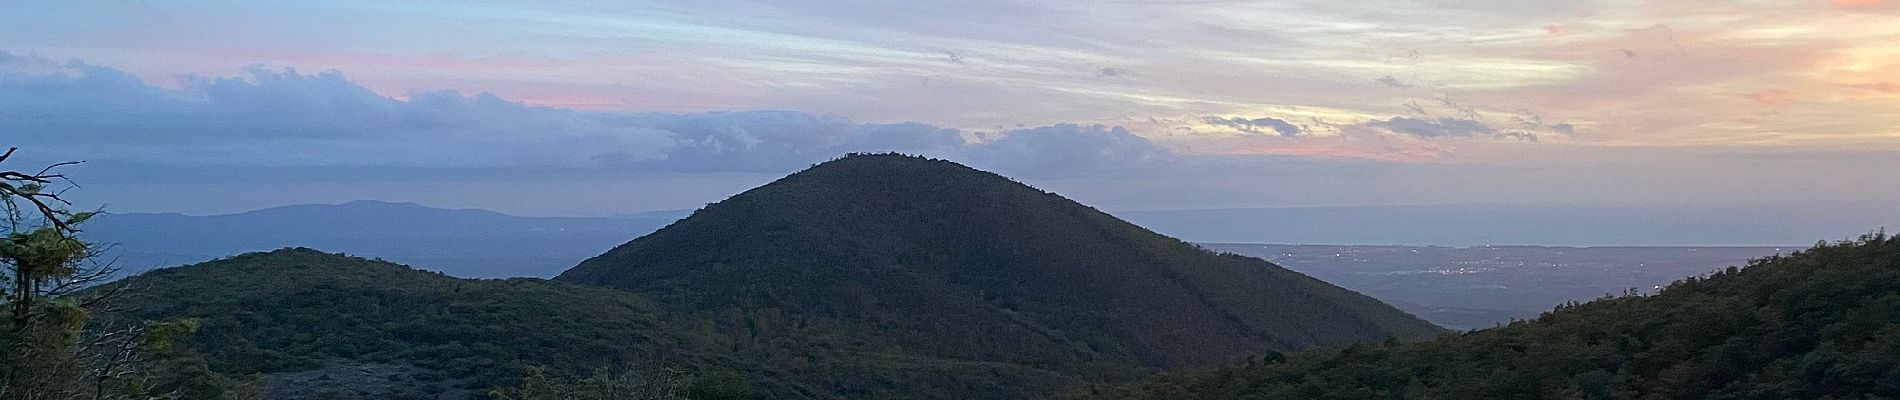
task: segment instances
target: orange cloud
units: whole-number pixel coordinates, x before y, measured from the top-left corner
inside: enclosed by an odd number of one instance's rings
[[[1308,138],[1291,138],[1275,136],[1256,135],[1244,137],[1208,138],[1171,142],[1169,147],[1189,153],[1219,155],[1268,155],[1369,160],[1409,163],[1422,163],[1440,161],[1453,152],[1441,144],[1415,140],[1352,140],[1334,137]]]
[[[1888,82],[1882,82],[1878,83],[1874,83],[1847,85],[1850,87],[1869,90],[1882,93],[1887,93],[1891,94],[1896,93],[1900,93],[1900,84]]]
[[[1544,27],[1547,33],[1553,36],[1559,36],[1564,35],[1569,33],[1569,29],[1562,25],[1556,24],[1552,24]]]
[[[1886,0],[1831,0],[1832,4],[1837,7],[1850,9],[1879,7],[1886,4]]]
[[[1772,106],[1777,106],[1791,102],[1799,97],[1794,93],[1786,90],[1778,89],[1766,89],[1756,92],[1745,94],[1744,97],[1762,104]]]

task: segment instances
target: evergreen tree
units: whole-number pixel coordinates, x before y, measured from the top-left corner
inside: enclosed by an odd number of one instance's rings
[[[223,395],[220,380],[181,358],[173,340],[196,331],[197,323],[189,320],[157,322],[110,322],[93,320],[93,312],[108,305],[116,291],[75,295],[76,291],[101,283],[115,272],[109,263],[99,261],[101,248],[78,238],[80,225],[97,213],[69,211],[70,205],[52,185],[65,182],[65,177],[51,171],[71,163],[60,163],[30,173],[16,170],[0,170],[0,211],[5,212],[0,228],[0,307],[5,314],[0,326],[0,400],[128,399],[179,398],[215,398]],[[0,155],[0,164],[15,154],[13,148]]]

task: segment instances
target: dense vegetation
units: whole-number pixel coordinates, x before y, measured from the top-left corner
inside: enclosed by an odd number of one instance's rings
[[[117,290],[100,290],[80,295],[80,290],[111,278],[115,268],[99,254],[101,247],[78,236],[83,225],[98,213],[72,211],[63,195],[68,187],[53,186],[69,183],[65,175],[55,172],[69,161],[34,170],[0,170],[0,400],[37,400],[198,399],[243,398],[239,385],[209,371],[190,351],[177,346],[176,339],[197,329],[194,320],[151,320],[117,321],[96,314],[113,306]],[[18,149],[8,149],[0,154],[0,164],[9,160]]]
[[[1143,384],[1095,393],[1083,397],[1121,399],[1464,399],[1487,398],[1616,399],[1858,399],[1900,398],[1900,240],[1877,233],[1855,241],[1823,245],[1791,255],[1758,260],[1750,265],[1678,282],[1654,295],[1617,297],[1561,307],[1534,320],[1418,343],[1371,344],[1301,353],[1283,361],[1258,359],[1246,365],[1165,376]]]
[[[643,299],[624,292],[530,279],[486,280],[459,279],[384,262],[297,248],[242,255],[191,266],[156,270],[100,289],[128,288],[124,308],[113,316],[126,319],[194,318],[201,329],[187,343],[205,355],[212,370],[236,376],[307,371],[327,377],[316,384],[336,387],[343,396],[432,398],[442,394],[481,393],[498,386],[512,384],[524,375],[524,367],[545,365],[552,376],[583,375],[596,368],[645,371],[666,368],[697,370],[713,364],[742,367],[744,363],[720,358],[718,339],[677,332],[691,327],[664,327],[655,309]],[[276,397],[322,394],[267,383],[264,394]],[[358,371],[376,371],[368,380],[340,381]]]
[[[630,373],[612,374],[603,369],[584,377],[564,377],[551,375],[543,368],[530,368],[528,374],[517,386],[498,389],[490,393],[498,400],[750,400],[759,396],[753,386],[742,376],[729,372],[708,374],[691,378],[681,371],[667,369],[643,374]]]
[[[847,344],[850,338],[808,335],[785,338],[771,351],[748,351],[762,346],[755,337],[721,333],[715,321],[702,314],[669,314],[637,295],[619,290],[532,279],[484,280],[458,279],[385,262],[299,248],[241,255],[190,266],[151,271],[95,290],[123,290],[122,307],[103,316],[109,320],[128,321],[186,318],[196,321],[197,333],[184,338],[185,347],[201,354],[210,376],[258,377],[264,398],[476,398],[504,386],[512,398],[545,398],[548,393],[575,393],[603,382],[630,382],[618,376],[648,377],[669,370],[689,372],[686,391],[705,386],[698,378],[727,380],[714,388],[743,386],[773,398],[891,398],[1022,397],[1049,394],[1086,382],[1030,366],[892,354],[861,353],[827,346]],[[600,380],[599,371],[613,371],[614,380]],[[707,395],[692,399],[732,398]]]

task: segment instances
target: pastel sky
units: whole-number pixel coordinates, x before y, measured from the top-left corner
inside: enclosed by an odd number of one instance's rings
[[[1900,199],[1893,171],[1900,171],[1900,1],[1220,1],[693,1],[407,2],[123,1],[6,2],[0,16],[0,145],[17,145],[42,160],[85,158],[99,190],[117,208],[139,211],[223,212],[280,204],[377,198],[535,214],[594,215],[696,206],[846,151],[895,150],[941,156],[1004,172],[1093,204],[1116,209],[1525,202],[1729,202]]]

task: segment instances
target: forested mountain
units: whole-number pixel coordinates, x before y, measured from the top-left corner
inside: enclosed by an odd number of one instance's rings
[[[553,280],[471,280],[299,247],[144,273],[94,290],[124,290],[101,321],[195,319],[198,329],[186,342],[214,383],[257,379],[266,398],[480,398],[496,387],[527,387],[609,371],[620,376],[669,376],[771,398],[1029,398],[1059,396],[1118,399],[1811,398],[1890,398],[1900,395],[1900,243],[1880,233],[1678,282],[1653,295],[1631,295],[1563,306],[1535,320],[1451,335],[1375,301],[1257,259],[1215,253],[1141,229],[1060,197],[954,163],[901,156],[871,155],[834,160],[734,197],[588,261]]]
[[[894,155],[866,155],[829,162],[701,210],[693,216],[584,263],[557,279],[464,280],[394,264],[298,248],[248,254],[186,267],[153,271],[106,287],[128,289],[112,319],[197,318],[202,327],[190,342],[212,372],[228,377],[261,376],[267,396],[286,398],[317,396],[463,398],[515,383],[534,366],[557,376],[583,376],[599,369],[644,374],[665,370],[731,372],[773,398],[1029,398],[1144,376],[1156,371],[1328,344],[1431,337],[1442,331],[1380,302],[1252,258],[1217,254],[1136,227],[1061,197],[949,162]]]
[[[598,370],[644,378],[681,370],[690,378],[739,375],[744,385],[769,398],[1021,398],[1049,395],[1087,383],[1083,378],[1059,375],[1028,365],[974,362],[905,354],[868,354],[851,351],[848,337],[785,336],[778,351],[753,352],[757,337],[729,334],[703,315],[671,314],[642,297],[620,290],[525,278],[498,280],[460,279],[380,261],[296,248],[231,257],[190,266],[156,270],[94,290],[123,290],[105,320],[195,319],[200,329],[186,341],[213,375],[237,382],[253,376],[264,399],[483,399],[491,389],[515,385],[530,370],[539,369],[556,378],[584,377]]]
[[[706,316],[719,331],[750,338],[739,351],[769,353],[788,346],[840,347],[871,354],[921,356],[1034,366],[1069,376],[1125,376],[1140,370],[1186,366],[1326,344],[1432,337],[1442,330],[1378,301],[1253,258],[1219,254],[1137,227],[1094,209],[999,176],[946,161],[899,155],[854,155],[827,162],[709,206],[676,223],[581,263],[555,280],[621,288],[650,297],[662,306]]]
[[[1239,366],[1170,375],[1142,384],[1078,396],[1111,399],[1466,399],[1489,398],[1610,399],[1862,399],[1900,397],[1900,240],[1877,233],[1856,241],[1823,245],[1791,255],[1762,259],[1747,266],[1680,281],[1654,295],[1617,297],[1561,307],[1534,320],[1417,343],[1370,344],[1300,353],[1284,360],[1261,359]]]
[[[297,248],[241,255],[190,266],[156,270],[118,282],[99,290],[124,289],[110,318],[137,319],[196,318],[202,328],[188,340],[215,373],[236,377],[262,374],[266,398],[298,398],[331,392],[365,398],[461,398],[520,378],[523,365],[546,365],[564,372],[583,372],[593,367],[698,367],[708,345],[669,335],[656,309],[642,298],[624,292],[530,279],[486,280],[458,279],[385,262]],[[326,378],[299,381],[297,376]]]

